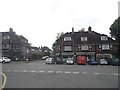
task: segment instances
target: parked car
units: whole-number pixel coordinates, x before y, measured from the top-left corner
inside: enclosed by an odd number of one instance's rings
[[[98,65],[99,63],[99,62],[93,59],[91,60],[89,60],[88,63],[90,65]]]
[[[78,56],[77,59],[77,64],[84,65],[86,64],[86,57],[84,56]]]
[[[64,63],[62,58],[57,58],[56,60],[56,64],[63,64]]]
[[[63,58],[63,63],[67,63],[66,62],[68,58]]]
[[[7,57],[2,57],[0,60],[1,63],[7,63],[12,62],[10,61],[12,60]]]
[[[50,57],[48,56],[44,56],[43,55],[42,60],[45,60]]]
[[[120,66],[120,59],[113,59],[111,65],[116,66]]]
[[[108,65],[108,63],[106,59],[100,59],[99,64],[102,65]]]
[[[108,63],[108,65],[111,65],[112,63],[112,59],[110,58],[108,59],[106,59]]]
[[[67,64],[73,65],[74,63],[74,58],[67,58],[66,63]]]
[[[51,58],[46,58],[46,62],[44,63],[48,64],[52,64],[53,63],[53,59]]]

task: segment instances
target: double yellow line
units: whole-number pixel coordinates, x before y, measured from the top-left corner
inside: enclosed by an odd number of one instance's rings
[[[0,89],[1,90],[5,87],[6,81],[7,79],[5,74],[4,73],[0,73],[1,74],[3,75],[4,79],[2,86],[1,85]]]

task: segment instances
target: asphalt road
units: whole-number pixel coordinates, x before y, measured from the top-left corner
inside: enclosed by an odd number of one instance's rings
[[[20,62],[16,62],[6,63],[2,65],[2,72],[6,75],[7,79],[6,84],[4,88],[118,88],[118,66],[113,66],[93,65],[53,65],[47,65],[40,61],[36,61],[26,62],[22,61]]]

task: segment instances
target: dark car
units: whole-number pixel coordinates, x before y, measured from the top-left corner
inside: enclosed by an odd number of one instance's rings
[[[116,66],[120,66],[120,59],[113,59],[111,65]]]
[[[98,65],[99,63],[99,62],[93,59],[91,60],[89,60],[88,63],[90,65]]]
[[[63,64],[64,63],[62,58],[57,58],[56,60],[56,64]]]

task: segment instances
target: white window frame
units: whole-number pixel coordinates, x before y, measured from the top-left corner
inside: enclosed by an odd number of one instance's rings
[[[3,39],[10,39],[10,36],[9,35],[5,35],[4,37],[3,35]]]
[[[82,47],[81,45],[81,50],[89,50],[89,49],[88,45],[83,45]]]
[[[64,51],[72,51],[72,46],[64,46]]]
[[[81,41],[87,41],[87,37],[81,37]]]
[[[102,50],[110,50],[110,45],[102,45]]]
[[[71,41],[71,37],[64,37],[64,41]]]
[[[101,36],[101,40],[103,41],[107,41],[108,39],[108,37],[106,36]]]

